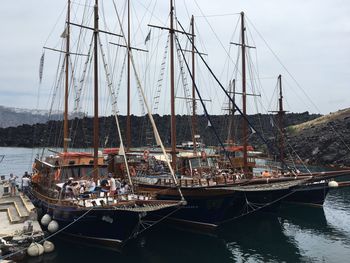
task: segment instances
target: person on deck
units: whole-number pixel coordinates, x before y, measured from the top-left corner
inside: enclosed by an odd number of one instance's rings
[[[10,195],[12,196],[15,196],[16,194],[16,180],[17,176],[14,176],[11,172],[9,180],[10,191]]]
[[[95,184],[94,180],[92,180],[88,182],[87,188],[87,192],[93,192],[94,191],[96,187],[96,182]]]
[[[270,177],[270,174],[266,169],[262,174],[263,177]]]
[[[101,180],[100,184],[101,188],[105,190],[109,190],[109,184],[108,179],[105,178]]]
[[[25,172],[25,173],[22,178],[22,181],[21,188],[24,195],[27,195],[29,187],[30,182],[31,180],[29,175],[28,172]]]
[[[116,181],[112,173],[109,173],[108,175],[110,188],[109,191],[110,196],[114,196],[116,192],[117,188],[116,185]]]

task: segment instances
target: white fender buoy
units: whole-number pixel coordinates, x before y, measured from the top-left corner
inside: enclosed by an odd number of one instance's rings
[[[49,214],[45,214],[41,219],[41,224],[44,226],[48,226],[51,221],[52,220],[50,215]]]
[[[44,241],[43,245],[44,249],[45,254],[46,253],[50,253],[53,252],[55,247],[53,243],[49,241]]]
[[[337,188],[339,186],[338,182],[337,182],[333,180],[329,182],[328,185],[330,188]]]
[[[31,243],[30,245],[27,249],[27,251],[28,255],[34,257],[42,255],[44,253],[44,249],[42,245],[35,242]]]
[[[37,245],[39,248],[39,256],[43,254],[44,252],[44,248],[41,244],[37,243]]]
[[[53,220],[49,223],[48,227],[48,231],[52,233],[56,232],[59,228],[58,222],[54,220]]]

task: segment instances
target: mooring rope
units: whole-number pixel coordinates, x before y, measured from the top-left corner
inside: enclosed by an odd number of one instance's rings
[[[95,208],[93,207],[92,207],[83,214],[67,225],[65,226],[61,229],[55,232],[48,236],[37,242],[35,243],[41,243],[51,238],[60,233],[69,227],[77,222],[85,216],[91,211]],[[27,250],[30,246],[31,245],[27,246],[29,247],[23,248],[12,253],[1,257],[0,258],[2,260],[9,258],[17,254]]]

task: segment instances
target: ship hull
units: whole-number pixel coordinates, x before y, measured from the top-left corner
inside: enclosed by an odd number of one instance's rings
[[[109,208],[97,207],[99,208],[82,208],[71,206],[65,206],[49,203],[44,200],[37,198],[33,195],[30,195],[30,198],[36,208],[38,209],[39,215],[48,214],[58,223],[60,234],[73,237],[85,242],[106,245],[112,247],[120,247],[127,241],[132,238],[137,234],[140,224],[140,218],[147,214],[132,211],[120,210]]]
[[[309,205],[316,206],[321,206],[323,205],[329,191],[328,183],[313,183],[315,184],[310,184],[299,187],[298,188],[292,189],[292,193],[286,198],[282,201],[285,203],[292,203]]]
[[[238,191],[217,187],[200,187],[196,188],[180,188],[187,203],[182,209],[175,212],[167,217],[166,222],[186,228],[201,230],[214,230],[222,225],[238,218],[259,211],[276,211],[280,205],[280,198],[287,193],[286,190],[280,191],[266,191],[250,192]],[[160,192],[157,196],[160,199],[179,199],[179,195],[176,188],[172,188],[162,189],[162,186],[158,186],[143,184],[138,187],[143,191]],[[164,211],[160,211],[156,214],[160,217],[164,216]],[[259,205],[263,207],[258,209]]]

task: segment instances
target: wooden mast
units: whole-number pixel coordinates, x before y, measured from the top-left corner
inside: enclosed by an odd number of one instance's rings
[[[279,125],[279,140],[280,156],[280,160],[283,166],[284,160],[284,123],[283,125],[285,111],[284,111],[283,107],[283,103],[282,84],[282,77],[280,74],[278,77],[279,88],[280,92],[279,101],[279,109],[278,113]]]
[[[127,113],[126,128],[127,150],[128,152],[131,146],[131,125],[130,106],[130,0],[128,0],[128,28],[127,51],[127,57],[128,55],[127,64]]]
[[[245,48],[246,48],[245,43],[245,33],[244,16],[244,12],[241,12],[241,38],[242,44],[241,42],[242,58],[242,95],[243,101],[242,99],[243,115],[247,117],[246,112],[246,73]],[[248,153],[247,155],[248,137],[247,122],[245,118],[243,118],[243,170],[245,175],[247,175],[248,171]]]
[[[191,18],[192,38],[192,131],[193,151],[195,155],[197,151],[196,132],[196,100],[195,81],[195,47],[194,40],[195,42],[194,22],[194,18],[193,14]]]
[[[70,47],[70,12],[71,0],[68,0],[67,13],[67,17],[66,28],[64,34],[64,35],[66,39],[66,46],[65,67],[65,86],[64,107],[64,125],[63,144],[63,152],[67,152],[69,140],[69,133],[68,112],[68,106],[69,86],[69,67]]]
[[[174,11],[173,0],[170,0],[170,54],[170,77],[171,109],[171,147],[172,163],[172,167],[176,172],[176,125],[175,104],[175,91],[174,70],[174,27],[173,23],[174,15]]]
[[[234,130],[234,124],[235,108],[234,103],[235,105],[236,82],[236,81],[237,80],[233,79],[229,86],[229,94],[233,94],[232,95],[233,104],[230,99],[229,102],[229,106],[228,104],[229,114],[229,122],[227,139],[227,143],[229,144],[233,144],[234,142],[234,133],[233,128]]]
[[[98,157],[99,137],[99,133],[98,135],[99,130],[98,109],[98,18],[98,0],[95,0],[94,11],[94,115],[93,128],[94,136],[93,134],[94,158],[94,168],[93,173],[94,181],[97,181],[99,173],[98,168]]]

